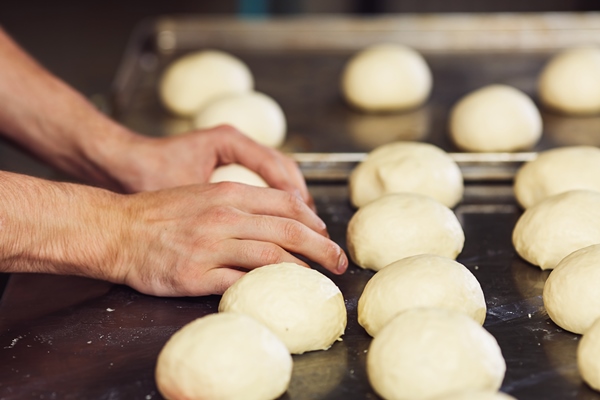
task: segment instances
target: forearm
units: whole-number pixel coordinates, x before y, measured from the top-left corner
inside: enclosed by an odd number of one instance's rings
[[[0,172],[0,272],[38,272],[86,276],[113,281],[117,275],[119,247],[123,242],[121,227],[124,226],[121,196],[104,190],[79,185],[52,182],[16,174]]]
[[[122,190],[118,181],[107,167],[112,157],[123,157],[119,152],[123,143],[135,139],[136,135],[112,121],[101,113],[82,96],[44,69],[26,54],[0,29],[0,132],[10,139],[56,168],[84,181],[116,190]]]

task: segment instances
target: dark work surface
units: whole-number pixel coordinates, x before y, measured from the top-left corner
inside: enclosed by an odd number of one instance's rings
[[[140,294],[128,288],[80,278],[33,275],[13,275],[0,305],[0,399],[62,398],[93,399],[149,399],[160,398],[154,383],[153,372],[158,353],[171,334],[190,321],[217,310],[219,297],[181,298],[159,298]],[[455,210],[466,232],[466,245],[458,260],[470,269],[482,285],[488,308],[485,327],[497,338],[507,363],[507,371],[502,389],[520,399],[600,399],[600,395],[582,383],[576,369],[576,347],[580,336],[563,331],[551,322],[543,308],[541,297],[543,285],[548,273],[526,263],[517,256],[511,244],[511,232],[521,211],[511,200],[481,204],[478,199],[467,197]],[[348,311],[348,326],[342,342],[336,342],[330,350],[294,356],[294,372],[291,385],[283,399],[363,399],[376,398],[366,379],[365,360],[370,338],[357,322],[356,309],[358,299],[364,286],[373,273],[351,265],[347,273],[339,277],[328,274],[342,290]],[[353,212],[347,201],[347,191],[343,185],[310,186],[333,240],[344,245],[346,226]]]

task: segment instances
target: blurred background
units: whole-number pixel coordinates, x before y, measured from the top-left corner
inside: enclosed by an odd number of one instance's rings
[[[399,13],[496,12],[576,12],[600,10],[600,0],[505,0],[501,1],[481,0],[253,0],[178,0],[160,1],[144,0],[65,1],[29,0],[22,1],[2,0],[0,4],[0,25],[7,31],[31,54],[51,71],[88,96],[108,91],[131,32],[138,23],[144,19],[167,14],[196,14],[229,15],[241,18],[267,18],[271,16],[328,13],[363,14]]]

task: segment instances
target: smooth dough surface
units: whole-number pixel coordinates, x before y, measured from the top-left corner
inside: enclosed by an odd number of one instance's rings
[[[435,200],[423,195],[407,193],[399,193],[385,195],[358,209],[349,222],[347,232],[347,245],[351,259],[360,267],[377,271],[391,263],[406,257],[422,254],[434,254],[455,259],[462,250],[465,238],[462,227],[452,210]]]
[[[358,109],[369,112],[402,110],[416,107],[424,103],[429,95],[432,87],[432,77],[430,69],[421,55],[413,49],[397,44],[381,44],[366,48],[352,57],[346,65],[343,72],[341,86],[342,92],[347,102]]]
[[[234,93],[241,93],[251,91],[254,85],[253,76],[247,66],[239,59],[225,52],[214,50],[205,50],[186,55],[176,60],[169,65],[161,77],[159,84],[159,94],[164,106],[173,113],[182,116],[193,116],[211,101],[221,96]]]
[[[568,49],[559,53],[553,57],[543,69],[538,84],[539,97],[542,103],[548,107],[567,114],[590,114],[600,112],[600,47],[583,47]]]
[[[358,322],[371,336],[375,336],[390,320],[398,314],[409,309],[424,307],[442,308],[457,311],[469,316],[482,326],[486,316],[486,306],[484,294],[479,283],[473,274],[463,265],[449,258],[428,254],[424,254],[399,260],[385,267],[376,273],[368,282],[358,302]]]
[[[239,164],[228,164],[228,165],[217,167],[211,175],[209,182],[213,183],[220,182],[237,182],[259,187],[268,187],[268,185],[260,175],[249,169]]]
[[[430,308],[408,310],[400,314],[387,324],[372,341],[367,354],[367,372],[370,383],[377,393],[387,400],[409,400],[430,399],[472,390],[496,391],[500,388],[506,369],[506,365],[500,349],[494,337],[475,321],[464,314],[449,310]]]
[[[600,319],[597,319],[583,335],[579,343],[577,351],[577,363],[579,372],[584,381],[595,390],[600,391]]]
[[[463,150],[475,152],[509,152],[529,148],[536,144],[542,135],[542,118],[535,104],[526,94],[515,88],[505,85],[491,85],[479,89],[468,94],[458,101],[451,111],[449,126],[450,135],[456,146]]]
[[[284,142],[286,134],[286,120],[283,111],[274,99],[260,92],[251,92],[247,93],[239,93],[219,98],[205,106],[195,117],[194,126],[200,129],[213,127],[222,124],[230,124],[257,142],[270,147],[278,147]]]
[[[514,192],[519,203],[525,208],[529,207],[550,196],[571,190],[582,189],[600,191],[600,149],[590,146],[570,146],[540,152],[537,158],[524,164],[516,174],[514,184]]]
[[[352,171],[349,181],[350,197],[354,206],[360,207],[386,194],[405,192],[422,194],[432,197],[448,207],[454,207],[462,198],[464,189],[462,174],[457,164],[446,152],[431,144],[414,142],[394,142],[379,147],[368,154],[367,158]]]
[[[555,195],[550,197],[525,210],[517,222],[513,231],[512,240],[518,254],[527,261],[544,269],[553,269],[564,257],[577,250],[600,242],[600,193],[586,190],[575,190]]]
[[[600,297],[598,290],[598,282],[600,282],[600,245],[597,244],[582,248],[570,254],[559,262],[555,269],[551,272],[545,283],[543,291],[543,303],[551,319],[562,328],[575,333],[582,334],[600,317]]]
[[[347,316],[343,296],[339,289],[329,278],[317,271],[292,263],[282,263],[264,266],[251,271],[236,282],[224,293],[219,304],[219,311],[239,312],[250,315],[267,326],[284,342],[291,353],[300,354],[309,351],[327,349],[343,335],[346,326]]]
[[[241,314],[224,313],[210,315],[198,319],[186,325],[171,337],[159,354],[155,374],[156,381],[159,391],[164,397],[172,400],[195,399],[243,399],[265,400],[277,398],[286,391],[291,379],[293,362],[291,356],[279,338],[266,327],[250,317]]]

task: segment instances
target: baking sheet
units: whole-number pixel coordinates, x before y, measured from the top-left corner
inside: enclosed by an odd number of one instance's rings
[[[583,383],[577,372],[575,351],[580,337],[562,330],[549,320],[540,298],[547,274],[519,258],[511,245],[512,229],[521,212],[514,199],[510,183],[519,164],[534,157],[537,150],[567,144],[599,144],[596,118],[572,119],[544,113],[545,137],[532,152],[509,154],[471,154],[457,152],[447,138],[445,124],[450,105],[467,91],[488,83],[508,83],[535,97],[535,77],[546,60],[555,50],[584,41],[600,42],[599,15],[537,15],[387,17],[379,19],[325,18],[277,21],[239,21],[181,17],[169,17],[147,22],[135,34],[116,77],[112,105],[115,117],[144,134],[160,136],[187,129],[186,121],[171,117],[161,109],[156,96],[156,80],[169,61],[189,50],[209,46],[231,51],[250,65],[256,77],[257,89],[276,97],[287,114],[291,133],[283,149],[296,156],[307,177],[321,217],[327,223],[332,238],[345,248],[345,232],[352,213],[345,181],[349,171],[370,149],[383,142],[403,138],[423,140],[446,148],[460,165],[466,179],[465,199],[454,209],[466,233],[465,248],[458,258],[478,278],[484,291],[488,310],[485,327],[497,338],[508,366],[502,389],[520,399],[600,399],[600,395]],[[187,322],[217,310],[219,297],[171,299],[143,295],[125,287],[77,278],[36,275],[12,275],[0,305],[0,399],[41,398],[119,398],[160,399],[152,377],[157,354],[171,334]],[[367,116],[353,112],[341,100],[336,84],[343,64],[356,49],[383,39],[400,41],[421,50],[433,69],[435,84],[431,99],[423,109],[395,115]],[[329,275],[343,292],[348,310],[348,326],[343,340],[327,351],[294,356],[294,376],[284,399],[376,399],[366,379],[365,358],[370,338],[357,323],[356,302],[372,273],[352,264],[344,276]]]

